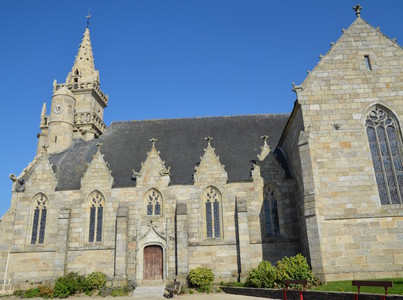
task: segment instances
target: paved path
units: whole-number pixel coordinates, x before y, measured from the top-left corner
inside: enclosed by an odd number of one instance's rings
[[[260,299],[275,300],[270,298],[262,298],[247,296],[236,295],[221,293],[212,293],[208,294],[198,293],[196,294],[188,294],[175,296],[173,300],[206,300],[204,299],[213,300],[258,300]],[[128,296],[126,297],[69,297],[68,300],[103,300],[101,299],[108,300],[134,300],[138,299],[151,300],[159,300],[168,299],[162,296],[158,297],[137,298],[132,296]]]
[[[204,299],[213,300],[260,300],[258,299],[276,300],[271,298],[264,298],[245,296],[227,294],[223,293],[209,294],[200,294],[198,293],[190,295],[190,294],[175,296],[175,300],[206,300]],[[84,297],[70,297],[67,299],[82,300],[90,300],[94,299],[101,300],[103,299],[108,300],[126,300],[141,299],[130,296],[126,297],[90,297],[92,298],[87,297],[83,298]],[[161,297],[142,298],[145,300],[160,300],[164,299],[167,300],[167,298],[161,296]]]
[[[193,294],[179,295],[174,297],[174,300],[206,300],[204,299],[213,300],[260,300],[258,299],[276,300],[271,298],[260,298],[256,297],[235,295],[222,293],[212,293],[208,294],[196,293],[198,294]],[[100,296],[93,297],[89,297],[84,295],[82,296],[72,296],[67,298],[67,300],[138,300],[142,299],[147,300],[164,300],[168,299],[164,297],[154,297],[140,298],[131,296],[119,297],[110,297],[112,296],[104,297],[98,297]],[[17,300],[18,298],[11,296],[3,299],[13,299]],[[43,298],[33,298],[30,300],[43,300]]]

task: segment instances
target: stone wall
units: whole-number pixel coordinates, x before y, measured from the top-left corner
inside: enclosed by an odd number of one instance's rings
[[[310,200],[316,224],[316,231],[307,228],[308,235],[313,234],[312,238],[308,238],[312,265],[317,274],[328,280],[354,278],[396,276],[401,267],[399,252],[403,250],[402,232],[399,226],[403,214],[402,205],[381,205],[365,128],[365,118],[370,108],[376,104],[385,107],[395,114],[399,122],[403,115],[402,90],[403,52],[401,47],[361,19],[357,19],[323,58],[299,88],[297,86],[298,102],[301,106],[306,133],[304,138],[312,172],[309,176],[304,175],[304,181],[313,178],[309,185],[309,190],[305,190],[305,206]],[[371,70],[366,63],[366,55],[371,60]],[[312,249],[316,249],[315,257],[322,257],[313,261]]]
[[[300,249],[302,254],[310,260],[310,251],[308,241],[308,236],[306,218],[310,216],[309,210],[309,206],[307,206],[308,211],[305,211],[305,196],[304,180],[302,168],[303,164],[306,172],[309,168],[306,164],[305,157],[301,157],[300,146],[304,147],[302,142],[300,145],[300,137],[304,130],[303,116],[299,104],[296,102],[292,113],[279,144],[280,149],[282,150],[286,160],[292,176],[296,182],[295,186],[296,208],[296,216],[298,219],[298,224],[300,240]]]
[[[113,178],[102,154],[102,145],[99,146],[81,180],[81,190],[56,191],[57,179],[49,162],[47,154],[43,153],[26,171],[29,176],[23,191],[15,192],[13,200],[16,206],[16,216],[13,231],[15,238],[12,243],[11,256],[10,279],[14,287],[51,280],[69,272],[88,273],[101,270],[111,279],[136,282],[142,285],[143,275],[144,248],[150,245],[159,245],[163,251],[163,280],[171,280],[176,277],[184,281],[190,269],[203,266],[213,269],[217,281],[244,278],[252,267],[256,267],[263,258],[274,262],[286,255],[294,255],[299,252],[299,242],[294,193],[295,183],[294,179],[285,179],[285,172],[269,149],[263,150],[260,162],[253,168],[251,180],[247,182],[228,183],[225,169],[209,144],[197,169],[194,185],[169,185],[169,171],[159,157],[159,153],[153,145],[135,179],[136,187],[124,188],[113,188]],[[262,212],[263,201],[263,187],[269,183],[277,193],[280,236],[266,237],[263,229],[264,219]],[[206,236],[205,190],[213,186],[220,193],[220,235],[212,238]],[[31,244],[34,198],[39,193],[43,193],[48,200],[48,210],[44,244]],[[89,216],[94,190],[103,197],[102,241],[89,242]],[[161,215],[147,215],[148,194],[151,189],[158,192],[161,198]]]
[[[11,287],[7,283],[8,283],[7,276],[6,279],[6,284],[4,284],[5,274],[9,256],[9,252],[12,242],[13,232],[13,228],[14,214],[11,208],[1,217],[0,222],[0,292],[3,288],[8,289]]]

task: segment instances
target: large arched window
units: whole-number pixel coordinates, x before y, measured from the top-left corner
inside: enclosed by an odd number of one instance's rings
[[[44,242],[46,222],[47,212],[47,199],[45,195],[41,193],[35,196],[33,200],[34,210],[33,222],[31,240],[31,244],[43,244]]]
[[[157,216],[161,215],[162,196],[159,191],[155,189],[151,189],[145,194],[146,200],[146,207],[147,215],[150,216],[156,215]]]
[[[401,156],[401,151],[402,143],[397,121],[394,115],[382,107],[374,106],[369,112],[366,119],[366,128],[376,179],[381,204],[402,204],[403,186],[403,170]]]
[[[205,204],[206,228],[206,236],[209,238],[217,238],[221,236],[220,217],[220,211],[221,195],[218,189],[212,186],[206,188],[203,194],[203,200]]]
[[[101,242],[102,240],[103,215],[104,199],[103,195],[99,191],[95,191],[90,194],[89,199],[90,205],[90,209],[89,232],[89,242]]]
[[[278,215],[277,196],[273,187],[269,184],[264,186],[263,196],[263,208],[264,222],[266,237],[271,237],[280,235],[279,219]]]

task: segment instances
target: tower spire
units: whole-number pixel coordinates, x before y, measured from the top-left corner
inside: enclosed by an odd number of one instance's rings
[[[54,81],[54,95],[52,98],[52,106],[49,124],[49,153],[55,152],[67,147],[72,143],[67,139],[73,139],[80,138],[88,141],[99,137],[107,128],[103,121],[104,108],[108,105],[108,96],[104,94],[100,88],[99,73],[95,68],[89,29],[89,21],[91,16],[89,11],[87,17],[87,25],[72,68],[67,77],[65,83],[58,84]],[[71,127],[73,133],[68,136],[64,132],[70,132]],[[56,143],[60,144],[59,148],[54,147]],[[64,118],[61,122],[62,117]]]
[[[99,73],[95,69],[94,59],[91,45],[89,28],[88,27],[90,14],[87,18],[87,27],[85,30],[82,41],[79,47],[77,55],[73,66],[71,71],[68,75],[66,80],[66,84],[83,83],[90,83],[99,82]]]

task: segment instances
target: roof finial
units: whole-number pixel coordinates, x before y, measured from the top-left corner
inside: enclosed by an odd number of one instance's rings
[[[360,17],[360,12],[362,8],[360,5],[361,4],[358,4],[352,8],[355,10],[357,18]]]
[[[87,21],[87,28],[89,28],[89,24],[91,16],[90,12],[90,8],[87,17],[86,15]]]
[[[209,146],[210,144],[213,139],[213,137],[208,136],[204,138],[206,139],[204,140],[207,140]]]
[[[159,140],[155,138],[152,138],[148,141],[152,142],[152,146],[155,147],[155,143]]]

